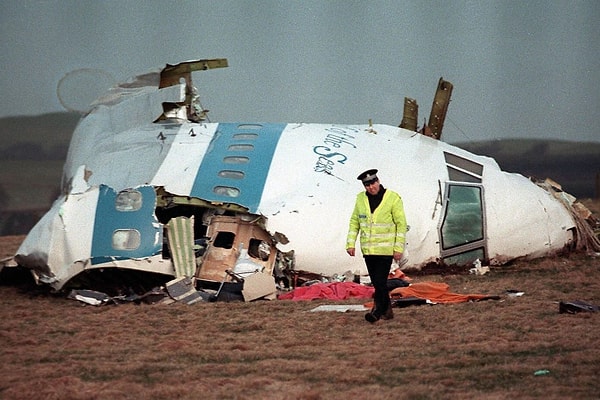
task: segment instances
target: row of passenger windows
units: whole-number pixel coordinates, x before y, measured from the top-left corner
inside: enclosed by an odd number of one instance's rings
[[[234,186],[230,186],[218,185],[213,188],[214,193],[220,196],[235,198],[240,196],[241,192],[239,188]],[[225,179],[240,180],[245,179],[245,173],[242,171],[230,169],[225,169],[218,172],[218,176]],[[223,164],[247,164],[249,161],[249,157],[238,155],[229,155],[223,158]],[[250,152],[254,150],[254,144],[242,143],[237,144],[233,143],[227,149],[231,152]],[[256,140],[260,136],[256,133],[248,132],[243,132],[232,135],[234,140],[244,140],[249,141]],[[263,128],[259,125],[252,125],[250,126],[243,126],[244,128],[253,129],[258,129]]]

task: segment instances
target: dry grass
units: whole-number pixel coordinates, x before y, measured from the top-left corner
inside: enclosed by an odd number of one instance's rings
[[[288,301],[154,305],[85,306],[78,302],[29,290],[16,284],[0,286],[0,399],[115,399],[165,398],[180,399],[384,399],[395,398],[418,399],[596,399],[600,393],[600,313],[558,314],[558,301],[579,299],[600,305],[600,257],[572,256],[517,263],[493,270],[488,275],[415,275],[414,281],[444,281],[454,292],[496,294],[502,299],[451,305],[427,305],[396,309],[395,319],[371,325],[364,321],[363,313],[309,312],[313,308],[328,301],[294,302]],[[12,254],[23,237],[5,237],[0,239],[0,255]],[[504,293],[508,288],[524,291],[523,297],[510,298]],[[537,370],[549,370],[547,375],[535,376]],[[362,303],[361,299],[342,303]]]

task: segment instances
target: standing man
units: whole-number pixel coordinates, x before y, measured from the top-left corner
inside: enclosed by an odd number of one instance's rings
[[[366,190],[357,195],[354,209],[350,219],[346,248],[347,253],[351,256],[355,256],[355,244],[359,231],[361,249],[371,281],[374,287],[374,307],[364,316],[369,323],[374,323],[380,319],[393,319],[393,312],[387,282],[388,276],[392,262],[401,260],[404,251],[405,237],[407,227],[403,204],[400,195],[393,191],[385,188],[381,185],[377,176],[378,169],[371,169],[362,173],[356,178],[363,183]]]

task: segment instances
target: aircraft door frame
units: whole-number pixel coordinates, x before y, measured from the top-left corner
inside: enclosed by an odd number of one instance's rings
[[[478,259],[486,264],[488,258],[487,243],[487,230],[484,189],[483,184],[452,181],[446,181],[444,189],[444,194],[442,206],[443,210],[438,227],[440,254],[445,264],[452,265],[466,265]]]

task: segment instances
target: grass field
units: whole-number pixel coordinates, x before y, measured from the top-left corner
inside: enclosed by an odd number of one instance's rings
[[[559,314],[559,301],[581,300],[600,305],[600,257],[576,253],[564,257],[517,262],[503,267],[495,267],[486,275],[455,274],[413,275],[413,282],[447,282],[452,292],[499,295],[501,299],[467,303],[412,306],[395,310],[395,319],[371,324],[364,321],[362,312],[310,312],[320,304],[364,304],[364,298],[344,301],[271,301],[153,305],[124,304],[95,307],[40,291],[21,279],[0,285],[0,399],[137,399],[146,398],[207,399],[556,399],[597,399],[600,392],[600,313]],[[13,254],[23,236],[0,237],[0,255]],[[523,291],[521,297],[509,297],[507,290]]]

